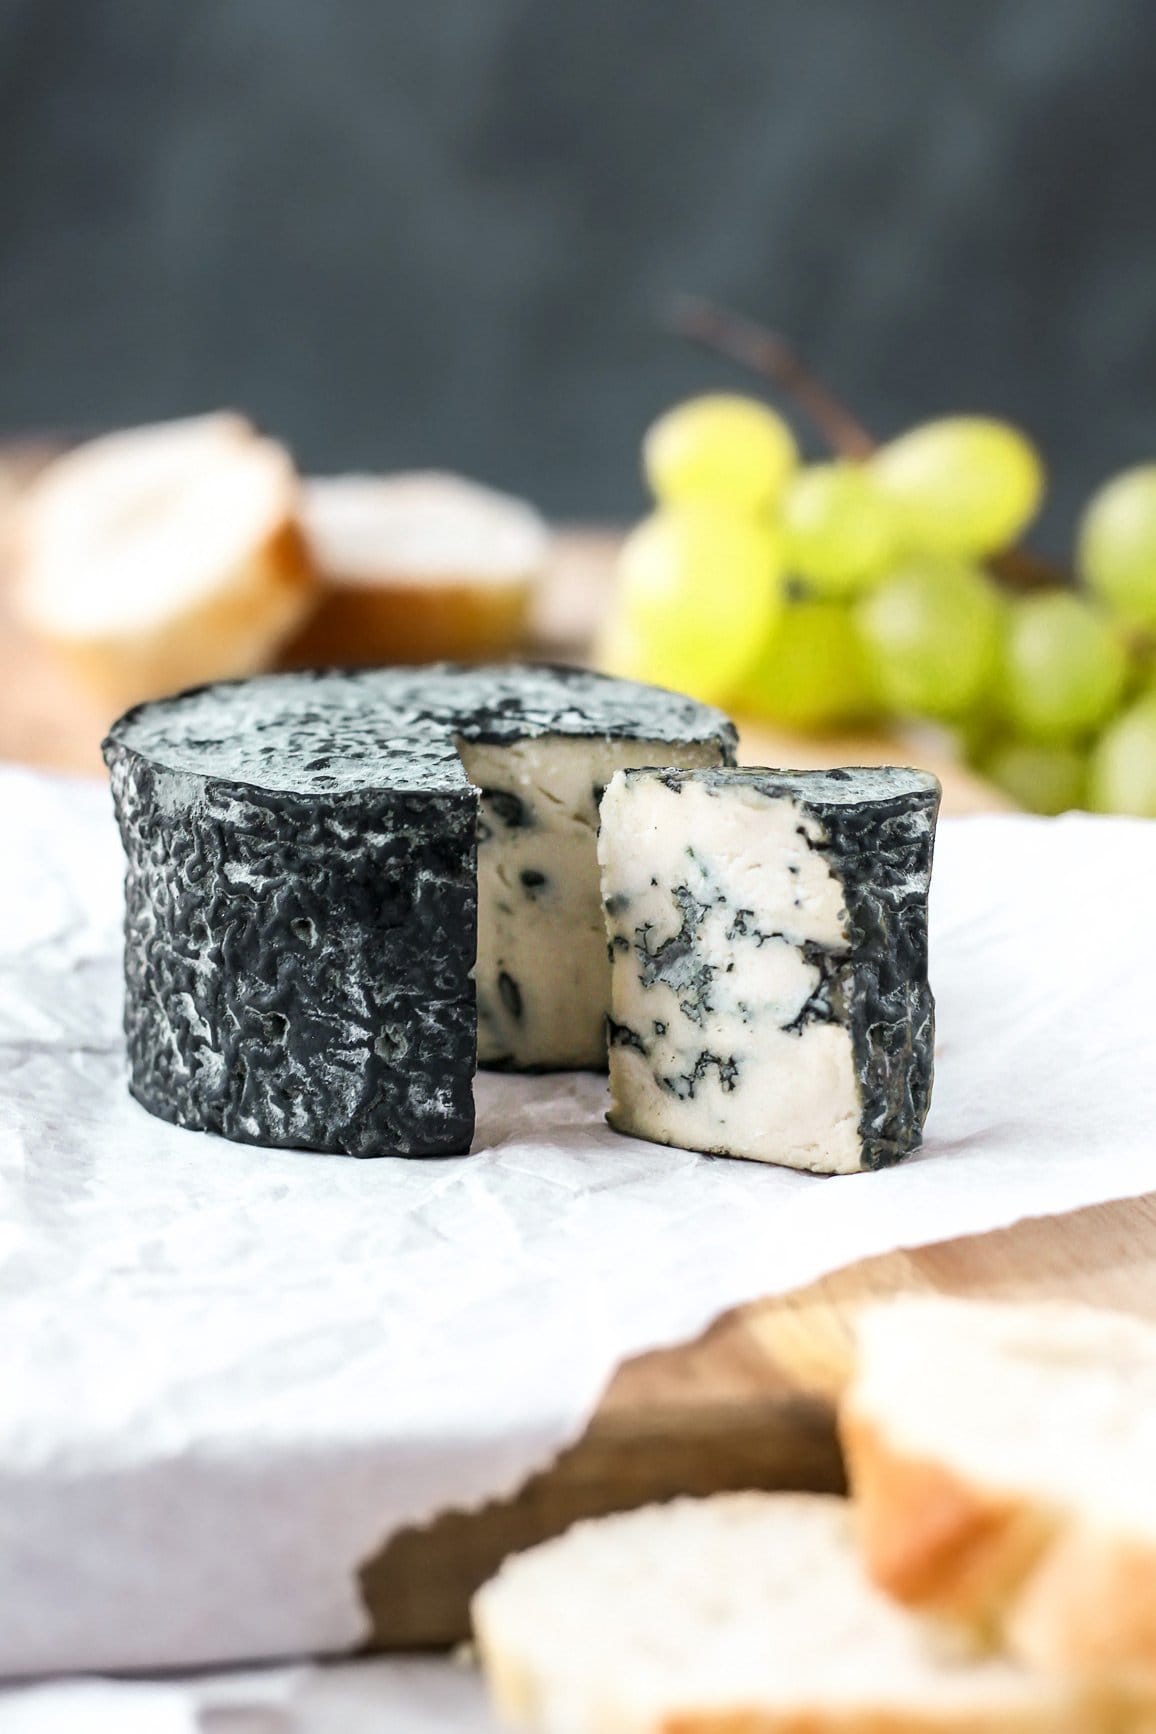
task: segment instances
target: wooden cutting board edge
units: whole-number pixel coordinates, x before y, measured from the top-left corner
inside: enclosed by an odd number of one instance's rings
[[[696,1342],[639,1356],[619,1368],[583,1437],[512,1496],[400,1531],[362,1568],[361,1590],[372,1626],[371,1650],[444,1648],[469,1637],[469,1598],[509,1554],[559,1533],[574,1521],[673,1497],[743,1489],[844,1491],[844,1477],[835,1424],[835,1400],[851,1366],[854,1314],[864,1304],[911,1291],[1028,1301],[1055,1299],[1107,1306],[1156,1321],[1156,1195],[1087,1209],[1060,1218],[1030,1218],[1004,1230],[889,1254],[839,1270],[803,1290],[742,1306],[719,1319]]]

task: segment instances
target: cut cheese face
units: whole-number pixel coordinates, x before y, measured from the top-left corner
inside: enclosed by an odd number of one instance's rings
[[[932,1005],[926,978],[926,901],[938,788],[933,778],[905,771],[791,773],[711,770],[695,773],[636,771],[614,778],[603,801],[599,852],[613,972],[610,1034],[611,1122],[617,1129],[663,1143],[827,1173],[847,1173],[897,1159],[917,1146],[930,1092]]]
[[[599,887],[596,848],[599,802],[609,780],[623,768],[649,765],[710,766],[722,762],[719,742],[612,739],[552,735],[509,745],[458,740],[458,748],[467,777],[480,791],[478,846],[479,911],[476,965],[479,1064],[518,1070],[605,1067],[610,974]]]

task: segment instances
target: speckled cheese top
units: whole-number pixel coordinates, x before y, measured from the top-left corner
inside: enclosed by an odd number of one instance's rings
[[[923,804],[929,796],[938,799],[939,781],[932,773],[904,767],[839,767],[823,770],[793,770],[745,766],[692,772],[675,769],[658,773],[668,788],[674,789],[689,781],[728,792],[746,787],[769,798],[793,799],[815,810],[826,805],[856,807],[870,802],[873,819],[888,802]],[[654,776],[653,770],[627,771],[625,778]]]
[[[111,728],[105,755],[122,748],[165,768],[272,791],[336,794],[376,788],[413,791],[465,789],[469,786],[453,741],[502,744],[552,735],[673,741],[724,741],[733,754],[736,732],[722,712],[657,688],[574,669],[542,665],[469,668],[445,664],[419,668],[293,673],[209,686],[133,709]]]

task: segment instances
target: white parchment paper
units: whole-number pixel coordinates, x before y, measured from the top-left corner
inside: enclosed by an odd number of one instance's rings
[[[489,1712],[481,1679],[473,1670],[450,1661],[408,1659],[331,1665],[281,1667],[160,1681],[79,1679],[0,1690],[0,1729],[5,1734],[499,1734],[499,1725]]]
[[[1156,823],[1076,817],[1057,822],[1007,817],[944,822],[933,894],[932,974],[939,1002],[938,1079],[924,1156],[884,1173],[828,1180],[660,1148],[613,1135],[603,1124],[605,1085],[599,1077],[479,1078],[476,1154],[447,1161],[367,1161],[257,1150],[170,1128],[139,1110],[124,1090],[119,1027],[119,846],[102,786],[0,771],[0,1673],[174,1667],[350,1648],[365,1635],[355,1571],[397,1526],[510,1489],[580,1433],[616,1365],[630,1353],[693,1336],[729,1305],[798,1284],[862,1256],[1156,1189],[1156,917]]]

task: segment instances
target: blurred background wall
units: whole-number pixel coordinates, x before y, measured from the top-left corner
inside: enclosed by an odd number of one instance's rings
[[[649,416],[681,393],[743,377],[662,332],[662,314],[677,291],[707,292],[783,329],[881,434],[938,411],[981,409],[1027,423],[1053,462],[1057,496],[1041,540],[1062,546],[1078,499],[1101,477],[1156,448],[1156,7],[1151,0],[0,0],[0,431],[97,428],[235,402],[290,440],[309,468],[446,464],[530,495],[558,515],[618,518],[638,509],[637,438]]]

